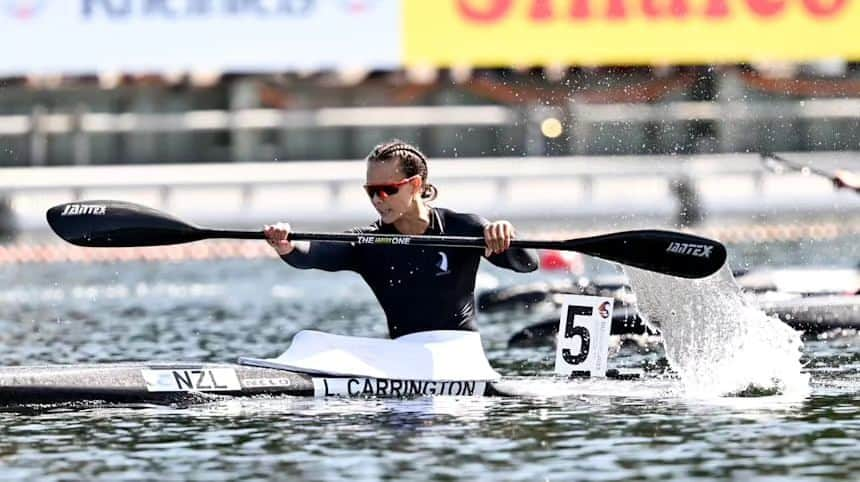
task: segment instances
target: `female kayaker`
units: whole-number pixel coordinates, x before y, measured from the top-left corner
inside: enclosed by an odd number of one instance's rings
[[[476,330],[475,281],[482,251],[472,248],[429,247],[289,241],[290,226],[286,222],[264,227],[267,241],[286,263],[301,269],[315,268],[330,271],[350,270],[358,273],[371,288],[386,315],[390,338],[396,338],[410,333],[432,330]],[[487,242],[483,254],[493,265],[519,272],[531,272],[538,268],[538,259],[529,251],[509,246],[516,233],[511,223],[506,221],[490,222],[478,215],[462,213],[428,205],[438,194],[437,188],[428,182],[427,158],[417,147],[401,141],[395,140],[377,146],[368,154],[365,190],[380,218],[370,226],[352,229],[357,233],[418,235],[483,236]]]

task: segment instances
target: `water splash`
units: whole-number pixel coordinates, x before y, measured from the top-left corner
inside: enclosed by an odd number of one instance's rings
[[[639,308],[649,323],[659,328],[662,332],[667,357],[672,367],[680,376],[685,393],[693,397],[783,395],[805,395],[809,390],[808,376],[801,373],[800,357],[802,344],[800,334],[775,318],[768,316],[744,297],[726,264],[717,274],[698,280],[681,279],[632,268],[625,268],[636,294]]]

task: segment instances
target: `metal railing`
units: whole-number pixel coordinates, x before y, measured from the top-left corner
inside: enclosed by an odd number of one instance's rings
[[[511,126],[521,117],[516,108],[489,105],[483,106],[369,107],[328,108],[298,111],[269,109],[219,110],[204,110],[175,113],[44,113],[43,109],[35,109],[32,115],[0,115],[0,135],[11,136],[37,134],[158,132],[263,129],[408,126]],[[820,119],[860,119],[860,99],[818,99],[789,102],[730,102],[680,101],[661,104],[570,104],[571,121],[581,123],[723,120]],[[532,120],[543,120],[544,109],[533,107]]]
[[[341,128],[402,127],[429,128],[451,126],[508,128],[520,132],[524,151],[532,155],[545,155],[547,138],[539,125],[549,117],[557,117],[567,128],[565,136],[570,147],[569,152],[582,154],[593,130],[603,124],[620,123],[632,124],[707,121],[726,123],[741,121],[784,121],[825,119],[840,120],[858,120],[858,135],[860,135],[860,99],[817,99],[813,100],[758,102],[696,102],[682,101],[657,104],[582,104],[573,102],[565,106],[534,105],[514,107],[494,106],[356,107],[309,110],[246,109],[238,110],[203,110],[172,113],[88,113],[83,106],[70,113],[48,113],[43,107],[35,107],[31,115],[14,115],[0,116],[0,136],[26,137],[29,141],[31,165],[44,165],[47,154],[48,135],[72,135],[70,159],[72,164],[85,165],[91,163],[90,137],[94,135],[113,134],[189,133],[215,131],[238,133],[265,130],[288,132],[296,129],[319,128]],[[255,156],[249,152],[236,156],[242,160],[252,160]]]
[[[249,109],[232,111],[220,110],[205,110],[174,113],[100,113],[81,112],[76,114],[55,113],[51,114],[43,113],[38,110],[29,116],[23,115],[0,116],[0,135],[10,136],[32,134],[102,133],[157,132],[268,129],[399,126],[494,125],[511,125],[515,119],[513,110],[496,106],[429,106],[431,107],[325,108],[316,110],[296,111],[268,109]]]

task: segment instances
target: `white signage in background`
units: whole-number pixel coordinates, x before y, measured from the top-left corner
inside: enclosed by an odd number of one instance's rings
[[[563,296],[556,352],[555,373],[562,376],[569,376],[574,373],[596,377],[605,377],[607,368],[608,348],[613,308],[613,298],[579,295]]]
[[[84,74],[108,71],[138,72],[192,71],[251,72],[314,69],[373,68],[393,68],[401,63],[400,0],[0,0],[0,75],[45,74]]]

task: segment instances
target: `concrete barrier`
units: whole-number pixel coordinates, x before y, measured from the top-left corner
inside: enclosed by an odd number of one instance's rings
[[[823,178],[795,173],[776,175],[763,170],[757,154],[682,156],[545,157],[448,159],[431,160],[429,180],[441,189],[436,205],[480,213],[489,218],[505,218],[525,222],[560,221],[565,229],[587,226],[676,226],[681,205],[678,193],[685,193],[686,210],[695,209],[709,221],[731,218],[773,220],[808,216],[860,214],[860,196],[852,192],[838,192]],[[0,169],[0,198],[8,198],[17,224],[26,232],[45,231],[44,211],[52,205],[79,199],[123,199],[162,209],[194,222],[216,226],[253,226],[284,220],[309,227],[362,225],[376,218],[363,190],[365,164],[359,161],[244,163],[168,165],[129,165]],[[785,156],[826,169],[846,168],[860,170],[860,161],[854,153],[798,153]]]

